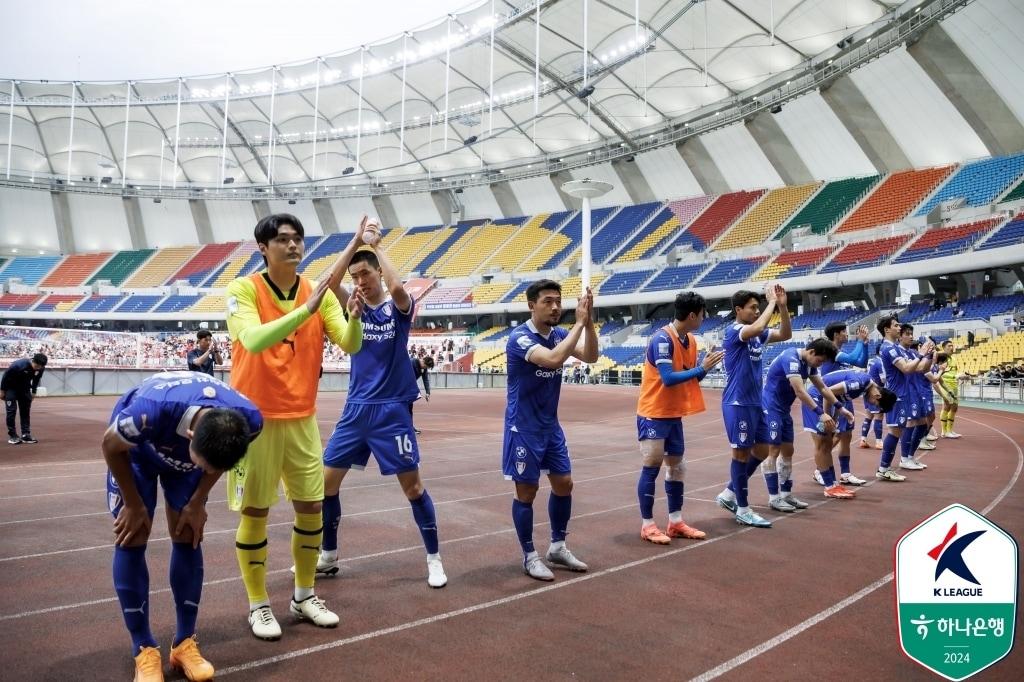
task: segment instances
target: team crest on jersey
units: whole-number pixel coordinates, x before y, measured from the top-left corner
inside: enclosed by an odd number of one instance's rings
[[[113,513],[119,505],[121,500],[121,496],[117,493],[112,492],[108,492],[108,510]]]
[[[799,370],[799,362],[790,362],[790,371],[793,372],[798,372]]]
[[[671,346],[667,343],[658,343],[658,354],[668,354]]]
[[[524,350],[529,349],[533,342],[526,336],[520,336],[517,341],[518,345]]]
[[[390,303],[386,303],[383,307],[382,310],[383,314],[387,316],[391,316],[392,314],[392,306]]]
[[[214,398],[216,395],[216,390],[211,386],[205,386],[202,391],[203,395],[208,398]]]
[[[126,417],[118,420],[118,430],[125,436],[129,438],[139,437],[140,433],[136,427],[132,418],[130,417]]]
[[[739,440],[741,443],[745,443],[747,441],[748,435],[746,432],[741,432],[739,435]]]

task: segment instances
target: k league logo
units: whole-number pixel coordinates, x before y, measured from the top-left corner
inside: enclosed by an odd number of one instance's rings
[[[1018,572],[1018,548],[1013,538],[985,517],[962,505],[954,504],[937,513],[906,533],[896,545],[895,583],[900,643],[903,650],[911,659],[941,676],[954,681],[962,680],[998,662],[1010,651],[1014,636]]]

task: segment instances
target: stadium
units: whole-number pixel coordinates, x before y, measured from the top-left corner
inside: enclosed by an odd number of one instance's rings
[[[893,546],[907,529],[951,503],[962,502],[1021,538],[1024,419],[1024,8],[1012,0],[486,0],[468,5],[437,3],[427,24],[405,27],[398,7],[363,43],[334,44],[320,56],[299,51],[276,65],[245,64],[206,75],[128,77],[113,63],[96,79],[34,79],[0,70],[0,366],[46,354],[32,413],[33,439],[20,443],[8,397],[8,446],[0,466],[0,578],[4,583],[4,666],[25,679],[127,679],[132,667],[110,576],[110,541],[100,444],[116,399],[158,371],[186,370],[203,331],[220,353],[213,374],[229,383],[240,342],[229,326],[232,281],[261,276],[269,261],[253,230],[267,216],[286,213],[303,231],[297,273],[313,283],[330,278],[371,217],[382,227],[378,245],[415,303],[406,355],[432,360],[433,400],[415,404],[424,476],[435,501],[449,586],[426,592],[400,489],[372,473],[345,483],[340,574],[316,586],[342,617],[336,630],[286,623],[280,642],[263,643],[249,634],[233,544],[238,520],[217,484],[210,496],[199,634],[218,675],[279,680],[310,672],[392,680],[401,676],[690,679],[931,677],[901,650],[893,608]],[[872,479],[853,503],[821,499],[808,434],[796,435],[796,490],[815,503],[797,514],[776,514],[765,503],[759,475],[750,477],[752,504],[778,523],[769,533],[738,526],[716,506],[715,492],[728,481],[729,451],[719,407],[729,374],[719,365],[700,377],[706,412],[686,418],[686,515],[708,531],[708,540],[656,548],[636,538],[637,403],[653,336],[672,324],[678,293],[703,295],[708,311],[694,334],[702,359],[728,341],[738,291],[771,292],[784,286],[787,311],[768,318],[767,326],[791,325],[791,337],[764,347],[763,368],[842,323],[850,332],[839,352],[879,352],[879,322],[896,316],[924,346],[952,341],[958,439],[941,439],[903,487]],[[572,542],[592,568],[542,586],[521,576],[500,466],[514,334],[532,315],[527,288],[541,279],[561,284],[561,328],[572,330],[587,287],[593,292],[598,358],[565,360],[560,412],[576,477]],[[316,419],[325,443],[345,403],[356,356],[324,336]],[[157,522],[150,540],[154,632],[165,640],[174,620],[163,563],[171,543]],[[292,524],[283,505],[270,514],[269,587],[291,584],[286,547]],[[985,671],[986,679],[1015,679],[1024,662],[1020,647]],[[853,452],[854,468],[870,474],[878,453],[867,443]],[[346,269],[341,287],[358,290]]]

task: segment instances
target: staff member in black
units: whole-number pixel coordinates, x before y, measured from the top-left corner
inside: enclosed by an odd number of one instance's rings
[[[212,333],[207,330],[200,330],[197,334],[197,346],[187,353],[188,370],[200,372],[213,376],[215,364],[222,364],[222,359],[220,354],[213,342]]]
[[[414,355],[410,358],[416,380],[422,379],[426,401],[429,402],[431,392],[428,371],[434,367],[434,360],[429,356],[422,358],[417,357]],[[419,429],[414,427],[415,434],[422,433]],[[410,403],[410,411],[413,406]]]
[[[37,353],[30,359],[21,359],[13,362],[4,373],[0,385],[0,397],[4,400],[6,408],[6,420],[9,437],[8,443],[14,445],[24,443],[33,444],[39,442],[31,436],[30,417],[31,402],[37,391],[48,357],[42,353]],[[20,439],[15,427],[15,416],[20,409],[21,434]]]

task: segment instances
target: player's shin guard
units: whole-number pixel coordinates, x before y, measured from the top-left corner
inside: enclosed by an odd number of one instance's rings
[[[115,546],[113,562],[113,581],[125,623],[131,637],[133,646],[132,657],[137,656],[141,647],[156,647],[157,645],[150,629],[149,618],[149,575],[145,557],[146,545],[135,547],[127,547]]]
[[[873,420],[870,414],[864,418],[861,430],[861,438],[866,439],[869,433],[871,425]]]
[[[792,490],[792,460],[779,456],[776,462],[776,466],[781,494],[788,495]]]
[[[176,615],[176,633],[172,646],[176,646],[196,633],[196,624],[203,583],[204,567],[202,547],[193,548],[191,542],[173,542],[172,546],[169,569],[169,580],[174,599]]]
[[[291,539],[291,547],[295,570],[295,587],[301,589],[311,589],[314,585],[315,573],[323,532],[323,522],[322,513],[309,514],[296,512]]]
[[[437,554],[439,545],[435,509],[431,498],[425,489],[423,494],[415,500],[410,501],[414,518],[420,531],[427,554]]]
[[[236,534],[236,553],[241,575],[251,607],[260,604],[270,604],[266,587],[267,537],[267,517],[258,517],[240,514],[240,521]]]
[[[657,477],[661,467],[650,467],[644,466],[641,470],[637,488],[637,492],[641,516],[642,520],[649,520],[653,519],[653,510]]]
[[[340,494],[328,495],[324,497],[322,506],[323,532],[322,546],[325,551],[337,551],[338,547],[338,538],[341,515],[341,509]]]
[[[778,471],[769,471],[767,466],[762,469],[763,476],[767,490],[772,499],[779,494],[779,475]]]
[[[565,540],[567,533],[567,528],[571,515],[571,509],[572,499],[571,495],[560,496],[552,492],[549,496],[548,507],[549,517],[551,525],[551,536],[552,542],[561,542]]]
[[[513,497],[512,508],[513,523],[524,554],[525,555],[535,551],[533,540],[533,529],[534,517],[532,504],[526,504]]]

